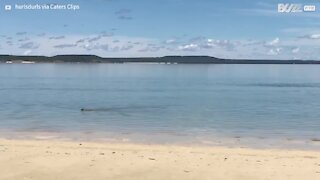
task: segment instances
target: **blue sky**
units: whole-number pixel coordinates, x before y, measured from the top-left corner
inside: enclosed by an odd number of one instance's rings
[[[289,1],[267,0],[262,1],[252,0],[138,0],[41,0],[2,0],[0,12],[0,54],[35,55],[78,54],[94,54],[106,57],[131,57],[177,55],[208,55],[226,58],[293,59],[320,59],[320,11],[297,13],[277,13],[277,3],[300,3],[304,5],[309,4],[315,5],[320,8],[320,0]],[[79,4],[81,9],[76,11],[68,10],[20,10],[4,11],[4,4],[29,4],[44,4],[48,3],[67,4]]]

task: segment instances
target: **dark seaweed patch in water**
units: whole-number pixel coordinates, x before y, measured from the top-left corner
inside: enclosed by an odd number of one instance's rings
[[[132,110],[149,109],[163,109],[167,107],[168,106],[129,106],[127,107],[118,107],[102,108],[82,108],[79,110],[84,111],[89,111],[87,112],[94,111],[100,112],[99,111],[105,112],[110,111],[108,112],[123,110]]]
[[[316,142],[320,142],[320,139],[318,138],[312,138],[311,141]]]

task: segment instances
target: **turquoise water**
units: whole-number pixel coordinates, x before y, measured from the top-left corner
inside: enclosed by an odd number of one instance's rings
[[[15,136],[28,137],[28,134],[36,135],[53,134],[59,137],[69,137],[83,139],[119,139],[127,141],[173,143],[171,142],[215,144],[255,144],[258,140],[262,146],[267,142],[269,146],[296,145],[317,147],[320,143],[315,139],[320,138],[320,66],[314,65],[178,65],[139,64],[0,64],[0,129],[2,136]],[[80,111],[81,107],[89,111]]]

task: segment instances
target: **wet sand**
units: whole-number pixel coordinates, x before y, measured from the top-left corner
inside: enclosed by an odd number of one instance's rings
[[[0,142],[0,180],[27,180],[31,179],[36,180],[51,180],[55,179],[64,180],[96,180],[117,179],[121,180],[144,179],[157,179],[161,180],[178,179],[189,180],[187,179],[244,180],[284,180],[288,179],[293,180],[316,180],[320,179],[320,152],[312,151],[265,149],[236,148],[218,147],[183,146],[171,145],[154,145],[119,143],[101,143],[51,140],[8,140],[2,139]]]

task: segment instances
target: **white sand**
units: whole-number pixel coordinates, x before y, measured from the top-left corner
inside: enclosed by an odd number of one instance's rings
[[[117,179],[121,180],[144,179],[161,180],[180,179],[184,180],[193,179],[198,180],[202,179],[219,180],[320,180],[320,152],[304,151],[243,149],[214,147],[192,147],[157,145],[121,144],[105,143],[66,142],[53,140],[45,141],[0,140],[0,180],[7,180],[96,180]]]

